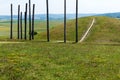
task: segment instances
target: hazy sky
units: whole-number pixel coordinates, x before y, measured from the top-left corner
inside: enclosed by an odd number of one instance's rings
[[[120,0],[78,0],[79,2],[79,13],[100,13],[115,12],[120,12]],[[0,15],[7,15],[5,14],[9,15],[10,13],[10,4],[13,3],[14,7],[14,14],[17,14],[17,7],[19,3],[21,5],[21,9],[24,13],[24,8],[26,7],[24,7],[26,2],[28,2],[28,0],[0,0]],[[50,13],[63,13],[64,9],[63,11],[64,8],[62,7],[64,7],[63,2],[64,4],[64,0],[49,0]],[[37,14],[41,13],[45,13],[46,11],[46,0],[31,0],[33,5],[34,2],[36,5],[36,12]],[[75,1],[77,0],[67,0],[67,13],[75,13]]]

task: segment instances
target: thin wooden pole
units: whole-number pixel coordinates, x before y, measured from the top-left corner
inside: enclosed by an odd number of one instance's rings
[[[26,34],[27,29],[26,24],[27,26],[26,15],[26,10],[24,13],[24,26],[25,24],[24,31],[24,39],[26,40],[27,39]]]
[[[25,13],[24,19],[25,17],[25,29],[23,30],[25,30],[24,34],[24,38],[26,41],[27,37],[27,2],[26,4],[25,11],[24,15]]]
[[[34,41],[34,21],[35,9],[35,4],[33,4],[33,8],[32,19],[32,38]]]
[[[20,26],[21,36],[21,40],[23,38],[22,33],[22,13],[21,11],[20,20]]]
[[[20,27],[20,5],[18,5],[18,25],[17,30],[18,34],[17,35],[18,39],[20,39],[20,35],[19,37],[20,33],[19,29]]]
[[[76,0],[76,44],[78,41],[78,0]]]
[[[13,5],[11,3],[11,20],[10,33],[10,39],[14,38],[13,37]]]
[[[31,0],[29,0],[29,40],[31,40]]]
[[[50,37],[49,28],[49,4],[48,0],[46,0],[46,4],[47,14],[47,41],[49,42],[50,41]]]
[[[64,0],[64,43],[66,43],[66,0]]]

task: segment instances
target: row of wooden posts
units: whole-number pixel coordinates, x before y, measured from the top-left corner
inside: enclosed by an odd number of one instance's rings
[[[26,3],[24,15],[24,38],[26,41],[27,37],[27,18],[28,10],[29,8],[29,40],[35,39],[34,38],[34,23],[35,9],[35,4],[33,4],[32,17],[31,19],[31,0],[29,0],[29,3],[28,3]],[[21,12],[20,11],[20,5],[18,5],[18,20],[17,35],[18,40],[19,39],[23,39],[23,25],[22,27],[23,21],[23,16],[22,18],[23,13]],[[47,29],[47,42],[51,41],[50,40],[50,36],[49,21],[49,5],[48,0],[46,0],[46,14],[47,18],[46,21],[47,27],[46,25]],[[67,40],[66,35],[66,26],[67,28],[66,23],[66,0],[64,0],[64,42],[65,44]],[[76,34],[76,38],[75,42],[78,42],[78,0],[76,0],[76,24],[75,22],[76,26],[75,25],[76,28],[75,30]],[[11,19],[10,34],[10,39],[13,39],[13,4],[11,4]],[[28,8],[28,4],[29,4],[29,6]]]
[[[35,39],[34,38],[34,22],[35,8],[35,4],[33,4],[33,9],[32,13],[33,11],[32,15],[32,19],[31,16],[31,1],[29,0],[29,40]],[[20,5],[18,5],[18,21],[17,25],[18,23],[17,28],[17,39],[23,39],[23,14],[20,10]],[[24,19],[24,38],[26,41],[27,37],[27,18],[28,8],[28,4],[27,2],[25,6]],[[11,20],[10,33],[10,39],[13,39],[13,4],[11,4]]]

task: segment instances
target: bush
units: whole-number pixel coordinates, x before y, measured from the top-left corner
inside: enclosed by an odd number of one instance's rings
[[[38,34],[38,33],[34,31],[34,34],[32,31],[31,33],[28,33],[32,35],[32,32],[35,36],[36,35]]]

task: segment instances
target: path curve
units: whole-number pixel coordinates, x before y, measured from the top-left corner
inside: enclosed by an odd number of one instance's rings
[[[93,19],[90,26],[83,36],[80,40],[79,43],[83,42],[86,37],[93,26],[95,22],[95,18],[93,18]]]

